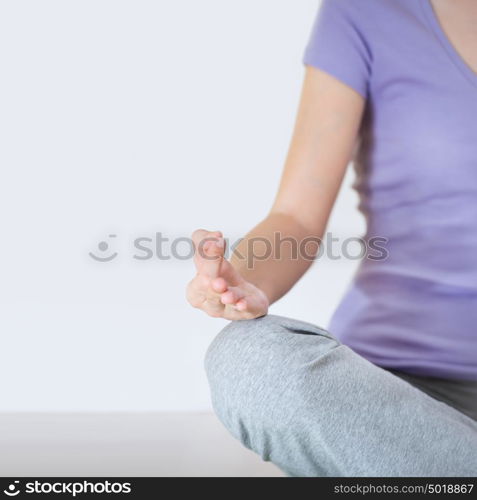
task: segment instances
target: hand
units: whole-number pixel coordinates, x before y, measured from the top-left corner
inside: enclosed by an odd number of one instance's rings
[[[269,301],[264,292],[250,282],[246,281],[225,257],[225,241],[221,232],[211,232],[204,230],[198,230],[193,233],[192,237],[195,247],[195,262],[197,273],[187,288],[187,299],[192,306],[202,310],[212,317],[218,317],[230,320],[240,320],[251,319],[266,315],[268,311]]]

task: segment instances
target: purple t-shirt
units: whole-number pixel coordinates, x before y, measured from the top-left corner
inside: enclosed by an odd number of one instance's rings
[[[442,29],[429,0],[323,0],[304,57],[304,63],[325,71],[354,89],[367,99],[360,144],[355,159],[360,207],[367,219],[367,238],[378,236],[388,238],[387,249],[390,257],[383,261],[364,260],[346,296],[332,319],[330,331],[364,357],[378,365],[420,375],[477,380],[477,75],[459,54]]]

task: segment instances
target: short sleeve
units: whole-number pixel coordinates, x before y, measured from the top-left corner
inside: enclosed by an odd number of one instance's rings
[[[368,41],[359,26],[358,20],[360,15],[365,15],[364,10],[358,11],[357,4],[364,0],[323,0],[319,9],[303,58],[303,63],[317,68],[338,79],[360,93],[363,97],[367,97],[371,70],[371,58]]]

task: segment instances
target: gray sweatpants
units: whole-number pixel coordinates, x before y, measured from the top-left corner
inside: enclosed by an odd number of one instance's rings
[[[214,340],[207,353],[206,365],[215,411],[228,430],[247,447],[278,466],[291,476],[477,476],[477,422],[449,405],[432,397],[405,380],[367,361],[319,327],[300,321],[270,315],[258,319],[229,323]]]

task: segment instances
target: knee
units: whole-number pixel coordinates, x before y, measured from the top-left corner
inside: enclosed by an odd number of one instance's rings
[[[322,328],[305,322],[273,315],[268,315],[257,319],[230,322],[217,336],[208,349],[205,360],[205,366],[208,377],[211,383],[226,381],[234,382],[237,376],[242,380],[246,378],[262,379],[267,376],[272,379],[280,373],[295,369],[299,366],[325,354],[339,345],[339,341]]]
[[[293,408],[285,400],[298,394],[308,371],[315,368],[317,360],[322,359],[340,343],[328,333],[315,325],[277,316],[269,315],[258,319],[232,322],[227,325],[214,340],[206,354],[205,367],[211,390],[213,406],[218,416],[230,431],[246,445],[250,447],[249,432],[251,427],[276,425],[279,419],[282,423],[286,418],[286,411],[292,412]]]

